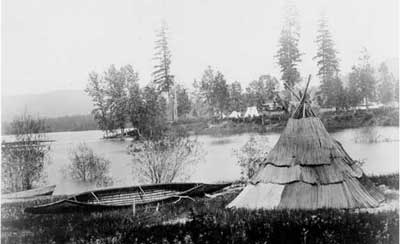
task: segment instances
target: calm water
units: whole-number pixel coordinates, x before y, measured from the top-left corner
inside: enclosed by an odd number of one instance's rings
[[[69,150],[83,141],[97,153],[107,158],[112,162],[110,172],[116,185],[125,185],[137,183],[133,178],[131,168],[132,161],[130,157],[127,153],[127,148],[130,142],[117,140],[111,141],[107,141],[100,139],[103,135],[101,131],[83,131],[79,132],[61,132],[48,134],[49,139],[55,140],[51,146],[51,163],[45,167],[48,177],[48,184],[55,184],[63,182],[63,169],[69,164]],[[399,144],[398,139],[399,127],[376,127],[373,132],[361,128],[357,129],[348,129],[333,133],[332,136],[343,144],[344,147],[353,159],[361,159],[365,161],[364,167],[364,171],[369,174],[377,174],[397,172],[399,168]],[[252,134],[242,134],[222,137],[200,136],[197,138],[202,144],[205,152],[204,159],[193,171],[190,180],[193,181],[205,182],[228,181],[235,180],[240,177],[240,169],[237,165],[234,150],[238,149],[245,144]],[[390,140],[390,142],[368,143],[357,143],[356,139],[363,135],[367,137],[369,133],[373,133],[381,138]],[[265,142],[265,147],[270,148],[275,144],[279,137],[279,133],[271,133],[257,136]],[[5,135],[2,139],[7,141],[12,138]]]

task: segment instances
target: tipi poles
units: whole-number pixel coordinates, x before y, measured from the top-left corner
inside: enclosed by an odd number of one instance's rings
[[[298,107],[293,115],[294,118],[300,118],[301,114],[300,116],[299,112],[300,114],[302,109],[303,111],[303,116],[304,118],[306,114],[305,107],[305,102],[307,94],[307,92],[311,78],[311,75],[309,75],[307,84],[301,99]]]

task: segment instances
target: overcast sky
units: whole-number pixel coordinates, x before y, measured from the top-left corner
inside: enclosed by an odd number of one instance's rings
[[[2,93],[9,95],[28,93],[37,93],[60,89],[83,89],[86,85],[89,72],[93,70],[101,72],[111,64],[119,65],[130,64],[139,72],[142,85],[151,79],[155,33],[163,18],[168,22],[170,36],[170,46],[172,53],[172,69],[177,81],[190,86],[195,78],[199,79],[204,69],[209,65],[221,70],[229,82],[237,80],[245,85],[262,74],[271,74],[280,78],[279,69],[274,58],[277,48],[280,30],[282,26],[282,15],[283,1],[269,0],[240,1],[226,0],[171,0],[165,1],[153,0],[2,0]],[[342,73],[348,72],[357,59],[362,46],[369,50],[373,62],[377,63],[398,56],[398,0],[339,0],[331,1],[311,0],[295,1],[299,10],[301,31],[300,49],[304,54],[299,68],[303,77],[316,72],[315,63],[312,59],[316,52],[315,38],[318,19],[322,10],[326,13],[339,56]]]

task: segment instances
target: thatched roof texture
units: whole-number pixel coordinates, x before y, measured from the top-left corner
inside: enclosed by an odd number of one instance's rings
[[[362,208],[377,207],[384,198],[373,184],[362,185],[359,180],[363,175],[361,168],[350,157],[345,151],[342,146],[329,135],[320,119],[316,116],[304,98],[288,122],[278,141],[267,157],[261,160],[259,169],[242,192],[227,207],[256,209],[261,208],[315,209],[324,208]]]

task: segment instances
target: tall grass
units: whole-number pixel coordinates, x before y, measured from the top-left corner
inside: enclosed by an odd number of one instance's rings
[[[370,213],[347,210],[327,209],[310,211],[300,210],[261,210],[255,211],[226,209],[225,206],[236,197],[237,192],[211,199],[184,199],[176,203],[162,205],[157,212],[154,207],[137,209],[137,213],[133,216],[131,208],[114,211],[95,213],[80,213],[37,215],[23,213],[24,208],[29,206],[46,203],[64,198],[60,197],[56,199],[49,198],[28,202],[2,204],[1,208],[2,212],[1,239],[2,243],[399,243],[399,211],[392,211],[376,213]],[[372,182],[398,186],[398,174],[384,176],[371,176]],[[172,220],[187,220],[187,223]]]

